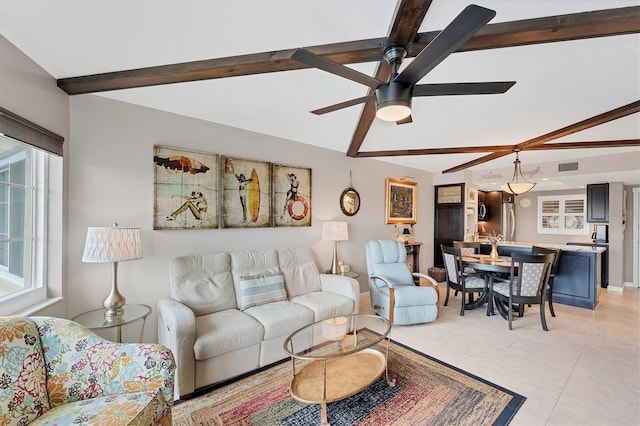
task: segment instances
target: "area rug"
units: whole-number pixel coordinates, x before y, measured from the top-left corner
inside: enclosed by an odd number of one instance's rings
[[[388,360],[389,376],[396,379],[396,387],[388,386],[384,375],[368,388],[346,399],[328,404],[328,421],[333,426],[368,425],[507,425],[527,398],[522,396],[391,340]],[[201,395],[176,404],[173,410],[173,422],[174,426],[199,425],[320,425],[320,409],[318,404],[308,404],[297,401],[289,395],[289,386],[291,379],[291,361],[278,363],[241,378],[212,389]],[[377,348],[384,353],[386,345]]]

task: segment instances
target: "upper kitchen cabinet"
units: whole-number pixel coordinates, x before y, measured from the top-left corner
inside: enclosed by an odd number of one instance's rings
[[[464,184],[455,184],[449,185],[436,186],[436,205],[449,204],[454,204],[461,205],[465,203],[464,194]]]
[[[609,183],[600,183],[598,184],[591,184],[587,185],[587,222],[605,223],[609,222]]]

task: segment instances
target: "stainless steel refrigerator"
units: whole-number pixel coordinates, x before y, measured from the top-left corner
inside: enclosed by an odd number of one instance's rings
[[[515,241],[516,224],[516,220],[514,200],[515,197],[511,194],[503,193],[502,198],[502,220],[501,231],[504,236],[505,241]]]
[[[516,218],[514,206],[514,195],[501,191],[488,191],[481,194],[486,213],[484,217],[478,219],[478,230],[481,236],[487,235],[493,232],[504,235],[505,241],[514,241],[516,237],[515,231],[516,227]]]

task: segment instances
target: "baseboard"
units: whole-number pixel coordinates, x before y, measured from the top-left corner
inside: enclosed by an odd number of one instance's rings
[[[623,293],[623,287],[613,286],[611,284],[607,286],[607,291],[611,293]]]
[[[626,280],[623,284],[624,287],[638,288],[637,287],[633,282],[626,282]]]
[[[368,291],[366,292],[360,293],[360,299],[370,298],[368,297],[370,297],[370,293]]]

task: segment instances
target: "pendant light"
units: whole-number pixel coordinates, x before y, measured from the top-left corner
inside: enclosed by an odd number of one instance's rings
[[[520,150],[513,150],[516,154],[516,159],[514,162],[515,167],[513,177],[511,181],[501,186],[502,190],[506,192],[517,196],[517,195],[525,193],[531,190],[536,184],[527,181],[522,174],[521,167],[521,163],[519,159],[518,154]]]

